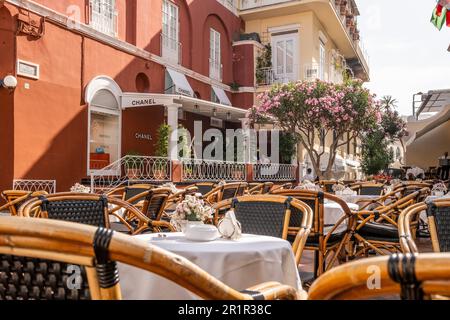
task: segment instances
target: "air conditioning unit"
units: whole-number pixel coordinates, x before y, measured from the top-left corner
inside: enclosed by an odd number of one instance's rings
[[[212,127],[223,128],[223,120],[216,118],[211,117],[210,120],[210,124]]]

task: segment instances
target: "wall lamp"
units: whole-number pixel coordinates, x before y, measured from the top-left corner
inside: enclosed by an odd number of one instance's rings
[[[2,81],[0,78],[0,86],[5,88],[10,91],[12,91],[16,88],[18,83],[17,79],[13,76],[11,75],[7,75]]]

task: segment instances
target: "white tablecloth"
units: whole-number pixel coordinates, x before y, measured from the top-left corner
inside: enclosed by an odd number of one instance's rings
[[[324,234],[328,233],[341,217],[345,215],[345,214],[342,208],[338,203],[332,202],[325,202],[324,205],[324,225],[330,225],[331,227],[324,227]],[[335,233],[345,231],[347,227],[347,223],[342,223],[340,227],[335,230]],[[351,203],[346,203],[350,209],[355,211],[359,209],[358,205]]]
[[[155,234],[135,236],[140,239],[186,258],[229,286],[237,290],[243,290],[260,283],[271,281],[276,281],[300,289],[301,285],[300,279],[297,269],[293,252],[289,242],[276,238],[251,235],[245,235],[240,239],[236,241],[221,239],[211,242],[195,242],[185,239],[183,234],[179,233],[166,234],[168,237],[160,241]],[[189,299],[198,299],[198,297],[190,292],[170,281],[149,272],[119,263],[120,282],[124,299],[149,300],[171,299],[176,300]]]
[[[0,212],[0,217],[5,216],[10,216],[11,215],[9,211],[7,212]]]
[[[374,200],[380,198],[380,196],[378,195],[338,195],[336,196],[342,199],[346,202],[348,203],[355,204],[359,201],[362,200],[368,200],[368,202],[372,200]],[[363,206],[364,204],[365,203],[361,203],[360,206]]]

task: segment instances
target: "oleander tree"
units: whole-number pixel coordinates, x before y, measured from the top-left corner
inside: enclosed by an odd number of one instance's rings
[[[322,178],[328,179],[332,177],[332,171],[338,148],[357,138],[361,138],[365,133],[378,127],[382,119],[381,105],[360,80],[348,80],[341,84],[334,84],[317,80],[313,82],[302,81],[276,85],[259,96],[260,104],[249,111],[248,115],[252,123],[271,122],[283,130],[294,135],[298,142],[304,147],[310,158],[315,172]],[[320,170],[321,159],[326,155],[326,150],[324,145],[317,147],[320,138],[333,133],[336,138],[329,147],[328,163],[324,172]]]

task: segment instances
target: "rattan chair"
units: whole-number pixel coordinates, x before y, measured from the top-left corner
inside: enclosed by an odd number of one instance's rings
[[[111,228],[134,235],[147,231],[159,232],[166,229],[173,231],[174,229],[169,223],[157,221],[153,221],[145,216],[136,208],[129,203],[113,197],[108,197],[104,195],[69,193],[61,193],[42,196],[30,200],[21,207],[18,214],[21,217],[41,218],[68,221],[100,227]],[[110,217],[114,217],[118,222],[111,224]]]
[[[405,300],[421,300],[450,295],[450,253],[442,254],[431,253],[427,254],[415,255],[410,254],[404,255],[395,254],[391,256],[386,256],[363,259],[339,266],[329,271],[316,280],[310,288],[308,294],[310,300],[353,300],[375,298],[398,295]]]
[[[305,203],[312,209],[313,217],[313,225],[305,246],[305,250],[310,250],[314,251],[315,257],[314,278],[320,276],[324,271],[328,270],[334,266],[336,262],[340,262],[347,261],[348,257],[345,251],[348,244],[356,227],[356,215],[352,213],[345,201],[331,194],[321,192],[306,190],[282,190],[275,193],[277,195],[289,196],[299,200]],[[345,215],[337,221],[335,225],[329,226],[325,225],[324,199],[327,199],[340,205]],[[296,230],[302,225],[297,215],[293,215],[290,221],[290,230]],[[330,228],[326,234],[325,231],[326,227]]]
[[[256,195],[269,194],[274,184],[273,182],[267,182],[263,183],[260,183],[251,187],[249,187],[248,194],[251,195]]]
[[[374,210],[363,210],[358,212],[359,221],[354,236],[357,244],[355,256],[363,255],[367,256],[371,250],[381,255],[401,252],[401,248],[399,236],[398,221],[399,216],[403,210],[417,203],[419,199],[423,198],[427,194],[429,194],[429,189],[425,188],[400,199],[395,202],[385,206],[379,207]]]
[[[135,185],[124,186],[116,188],[105,194],[108,196],[112,196],[120,198],[122,200],[129,202],[134,205],[138,204],[140,200],[139,198],[131,202],[129,200],[134,197],[146,191],[148,191],[154,188],[155,188],[155,186],[150,184],[133,184]]]
[[[420,215],[423,211],[427,209],[427,205],[423,202],[419,202],[403,210],[399,217],[398,221],[398,225],[399,237],[401,249],[403,253],[419,253],[419,251],[415,241],[420,219]]]
[[[202,195],[206,195],[207,194],[215,188],[215,183],[211,182],[199,182],[201,183],[196,183],[193,185],[191,186],[199,188],[198,189],[198,192],[202,194]]]
[[[241,224],[243,233],[253,234],[276,237],[287,240],[289,233],[294,236],[292,247],[298,264],[300,260],[306,240],[310,232],[313,216],[311,208],[303,202],[290,197],[270,195],[250,195],[222,201],[214,205],[214,224],[217,225],[222,215],[223,209],[226,208],[234,211],[237,219]],[[296,230],[290,228],[290,220],[292,219],[302,221]]]
[[[427,203],[427,208],[428,224],[434,252],[450,252],[450,199],[440,199]]]
[[[135,196],[127,200],[131,203],[137,201],[143,201],[142,207],[142,211],[144,215],[151,219],[155,221],[160,221],[163,216],[168,203],[169,199],[173,194],[171,188],[153,188],[153,189],[146,191]]]
[[[236,197],[243,196],[248,188],[248,183],[244,182],[237,182],[235,183],[228,183],[224,185],[216,187],[211,191],[207,194],[203,196],[207,203],[213,204],[224,200],[231,199]]]
[[[358,192],[358,195],[373,196],[382,196],[384,189],[384,184],[378,183],[362,183],[354,185],[350,188]]]
[[[339,183],[338,181],[334,180],[322,180],[320,181],[319,182],[319,186],[321,187],[324,192],[332,194],[334,193],[333,186]]]
[[[0,299],[17,300],[42,299],[53,300],[117,300],[122,298],[117,263],[119,262],[148,271],[172,281],[204,299],[230,300],[295,299],[306,299],[306,293],[297,291],[291,287],[272,282],[254,286],[242,292],[237,291],[227,286],[184,258],[124,234],[115,233],[111,230],[67,222],[44,219],[19,219],[12,217],[1,217],[0,222],[0,274],[2,275],[0,283]],[[78,271],[78,276],[73,281],[70,277]]]
[[[284,190],[290,190],[294,188],[294,187],[293,183],[284,183],[286,184],[278,185],[274,185],[271,190],[270,193],[273,193],[277,191]]]
[[[1,195],[6,202],[6,204],[0,207],[0,212],[6,210],[10,211],[11,216],[17,216],[20,207],[26,202],[31,199],[39,196],[49,194],[45,191],[34,191],[10,190],[6,190],[1,193]]]

